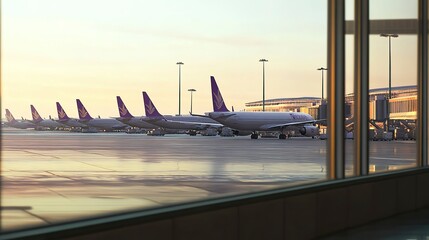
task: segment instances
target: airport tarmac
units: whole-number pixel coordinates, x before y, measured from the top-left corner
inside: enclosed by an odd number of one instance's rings
[[[311,181],[325,180],[326,141],[316,139],[300,137],[285,140],[273,139],[265,139],[251,140],[249,136],[236,137],[171,135],[161,136],[148,136],[140,134],[104,133],[42,132],[31,130],[3,129],[2,136],[2,230],[10,230],[24,227],[55,223],[80,218],[139,208],[147,208],[201,199],[263,190]],[[416,145],[414,141],[393,141],[391,142],[370,142],[370,157],[371,171],[383,171],[415,166]],[[352,173],[351,158],[353,140],[346,140],[347,162],[347,173]]]

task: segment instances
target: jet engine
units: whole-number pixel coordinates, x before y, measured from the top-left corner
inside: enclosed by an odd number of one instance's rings
[[[315,137],[313,136],[319,135],[319,128],[318,128],[314,126],[305,126],[301,128],[300,127],[299,132],[303,135],[309,137]]]

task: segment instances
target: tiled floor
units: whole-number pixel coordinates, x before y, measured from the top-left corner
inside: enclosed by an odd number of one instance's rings
[[[424,209],[403,214],[382,220],[373,222],[360,227],[342,231],[321,239],[327,240],[346,239],[356,240],[359,239],[389,239],[397,240],[401,239],[408,240],[416,239],[417,240],[429,240],[429,208]]]

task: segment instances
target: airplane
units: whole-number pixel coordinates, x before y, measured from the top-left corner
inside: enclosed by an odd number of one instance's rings
[[[60,127],[64,127],[66,126],[62,124],[55,121],[51,119],[42,119],[37,111],[33,105],[30,105],[31,109],[31,110],[33,121],[31,122],[40,127],[46,127],[52,129]]]
[[[147,122],[143,121],[139,117],[135,117],[130,113],[122,100],[120,96],[117,96],[117,101],[119,113],[120,117],[115,119],[121,122],[130,126],[135,127],[146,129],[155,129],[159,128],[159,126],[151,124]]]
[[[292,129],[297,129],[302,135],[306,136],[313,137],[319,134],[319,130],[315,125],[312,125],[321,120],[314,120],[309,114],[297,112],[231,112],[227,109],[220,91],[214,77],[212,75],[211,77],[212,99],[214,112],[210,112],[205,115],[196,115],[199,116],[205,116],[215,120],[239,132],[242,131],[252,131],[251,139],[257,139],[258,137],[257,131],[275,131],[280,132],[279,139],[286,139],[286,135],[285,132]]]
[[[119,130],[129,128],[129,125],[127,125],[115,119],[111,118],[92,118],[82,103],[79,99],[76,99],[79,117],[80,122],[90,127],[92,127],[104,130],[110,131],[115,130]]]
[[[14,118],[12,114],[9,110],[10,109],[6,109],[6,113],[5,114],[7,121],[6,125],[12,127],[21,129],[34,128],[36,127],[35,124],[32,123],[28,121],[18,121]]]
[[[59,120],[57,121],[65,125],[72,127],[79,127],[83,128],[88,127],[88,126],[78,121],[80,120],[73,118],[69,118],[68,116],[58,101],[56,104],[58,115]]]
[[[211,119],[203,118],[196,116],[164,116],[158,112],[158,111],[146,92],[143,91],[143,98],[145,107],[146,117],[143,117],[142,120],[161,127],[169,129],[174,129],[197,130],[205,130],[211,128],[219,129],[224,126],[218,122]]]

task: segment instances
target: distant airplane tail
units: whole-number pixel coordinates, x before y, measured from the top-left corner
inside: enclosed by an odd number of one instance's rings
[[[93,119],[88,112],[84,106],[79,99],[76,99],[78,111],[80,121],[81,120],[89,120]]]
[[[62,107],[59,102],[56,102],[57,111],[58,115],[59,121],[66,121],[70,119]]]
[[[42,119],[33,105],[30,105],[31,109],[32,116],[33,122],[38,123],[42,121],[44,119]]]
[[[13,123],[16,122],[15,118],[13,116],[9,110],[10,109],[6,109],[6,113],[5,114],[6,118],[9,123]]]
[[[143,97],[145,108],[145,112],[147,117],[154,118],[164,118],[163,115],[160,114],[151,100],[146,92],[143,91]]]
[[[212,94],[213,108],[214,112],[229,112],[225,104],[222,96],[214,77],[212,75],[211,77],[211,82]]]
[[[125,118],[128,119],[133,118],[133,117],[129,111],[128,110],[121,98],[120,96],[117,96],[117,102],[118,106],[119,114],[121,118]]]

